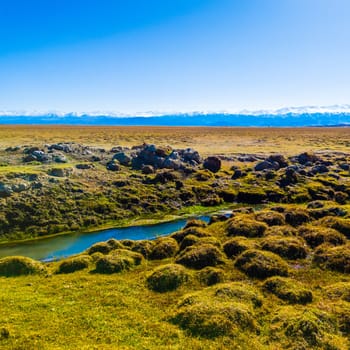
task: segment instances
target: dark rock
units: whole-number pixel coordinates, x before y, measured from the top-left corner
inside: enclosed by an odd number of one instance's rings
[[[350,164],[344,163],[340,164],[339,167],[343,170],[347,171],[350,170]]]
[[[236,169],[233,174],[232,177],[233,180],[241,178],[247,175],[246,172],[241,171],[240,169]]]
[[[72,149],[70,145],[69,144],[61,143],[57,143],[59,144],[54,144],[50,146],[49,147],[50,150],[55,150],[62,151],[66,153],[71,153],[72,151]]]
[[[65,177],[70,175],[71,171],[71,169],[67,168],[51,168],[48,173],[50,176],[59,177]]]
[[[320,160],[320,158],[314,154],[312,153],[305,152],[300,154],[296,157],[297,160],[300,164],[309,165],[314,163]]]
[[[53,160],[57,163],[66,163],[67,161],[67,157],[66,159],[65,155],[61,154],[54,154],[53,156]]]
[[[120,169],[120,165],[118,161],[114,160],[109,162],[108,162],[106,166],[107,170],[114,171],[119,171]]]
[[[94,168],[94,165],[92,164],[83,163],[81,164],[76,164],[76,168],[82,170],[86,170]]]
[[[155,171],[154,167],[150,165],[144,165],[142,168],[143,175],[144,174],[153,174]]]
[[[7,185],[3,183],[0,183],[0,198],[3,198],[10,197],[13,191],[11,187],[12,186]]]
[[[257,158],[255,156],[249,155],[241,155],[243,156],[239,156],[238,159],[237,157],[238,161],[243,162],[253,162],[257,161]]]
[[[278,163],[276,162],[270,162],[265,160],[265,161],[260,162],[255,166],[254,170],[257,171],[262,171],[267,169],[271,169],[278,170],[280,167]]]
[[[271,163],[278,163],[280,168],[283,168],[288,166],[288,164],[287,160],[283,155],[279,154],[274,154],[276,155],[271,155],[265,160]]]
[[[208,170],[215,173],[219,171],[221,167],[221,160],[217,157],[213,156],[206,158],[203,164],[203,167]]]
[[[316,165],[312,167],[311,172],[314,174],[320,174],[324,173],[329,172],[329,170],[327,166],[322,164],[318,164],[320,165]]]
[[[123,152],[118,152],[120,153],[116,153],[113,157],[113,160],[117,160],[120,164],[126,166],[130,165],[131,161],[131,157],[125,153]]]

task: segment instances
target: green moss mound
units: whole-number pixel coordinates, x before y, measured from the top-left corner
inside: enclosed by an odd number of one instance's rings
[[[227,221],[227,236],[244,236],[249,238],[262,237],[268,226],[264,223],[255,220],[243,215],[239,215]]]
[[[317,225],[335,229],[336,230],[343,234],[349,239],[350,239],[350,219],[339,218],[337,217],[332,216],[328,216],[318,220],[315,224]]]
[[[298,231],[294,227],[287,225],[283,225],[281,226],[274,226],[270,227],[265,231],[264,236],[285,236],[287,237],[296,236]]]
[[[223,248],[224,251],[227,257],[230,258],[235,257],[239,255],[246,250],[255,248],[255,242],[251,242],[253,241],[244,237],[238,236],[230,239],[224,243]]]
[[[288,276],[288,266],[284,260],[279,256],[271,252],[267,252],[253,249],[244,252],[238,256],[234,263],[235,267],[236,267],[248,275],[249,277],[262,279],[276,275],[283,276]]]
[[[111,249],[111,250],[118,249],[125,249],[125,246],[119,241],[113,238],[111,239],[110,239],[106,242],[107,244]]]
[[[346,243],[346,237],[335,229],[327,227],[315,226],[309,225],[301,226],[298,231],[300,236],[304,238],[307,243],[311,248],[315,248],[322,244],[326,243],[335,246],[342,245]]]
[[[341,300],[340,299],[345,301],[350,302],[350,282],[339,282],[328,286],[324,288],[324,290],[326,294],[330,299],[339,300]]]
[[[0,259],[0,276],[12,277],[13,276],[31,275],[44,273],[46,270],[45,266],[41,263],[32,259],[27,257],[17,256],[10,256],[12,257],[7,257]]]
[[[232,300],[246,303],[250,303],[254,307],[261,307],[263,303],[263,297],[259,291],[252,285],[247,283],[241,282],[229,282],[231,283],[226,283],[215,286],[214,292],[214,296],[222,300],[228,301]]]
[[[180,247],[180,251],[182,251],[188,247],[193,245],[199,242],[200,238],[194,235],[190,234],[190,235],[185,236],[181,242]]]
[[[197,269],[201,269],[208,266],[216,266],[224,263],[224,259],[223,255],[219,249],[215,246],[210,244],[196,244],[198,245],[191,246],[187,248],[182,252],[179,255],[176,260],[176,263],[183,265],[187,267]]]
[[[240,330],[251,331],[256,330],[255,320],[251,309],[246,304],[235,302],[217,304],[210,302],[208,303],[200,303],[180,308],[171,321],[184,329],[189,331],[192,335],[208,338],[214,338],[220,336],[228,336]]]
[[[311,303],[313,299],[313,295],[311,291],[307,290],[303,285],[293,280],[288,278],[284,278],[277,276],[269,278],[265,281],[263,285],[263,289],[268,292],[272,293],[279,298],[288,302],[292,304],[304,304]]]
[[[296,207],[294,208],[287,208],[285,212],[285,217],[286,223],[287,223],[292,226],[295,227],[302,225],[311,221],[312,220],[309,214],[309,211],[305,209]]]
[[[154,241],[142,240],[140,241],[136,241],[133,245],[131,249],[133,251],[141,254],[147,259],[150,255],[152,251],[154,245]]]
[[[213,267],[209,266],[199,271],[198,276],[199,280],[202,285],[211,286],[216,284],[221,283],[225,280],[225,274],[223,270]]]
[[[163,293],[164,292],[173,291],[179,287],[189,279],[189,276],[185,269],[182,265],[174,264],[169,264],[167,265],[161,266],[157,268],[148,276],[147,280],[147,284],[148,288],[154,291]]]
[[[193,226],[176,232],[169,236],[174,239],[179,243],[181,243],[184,238],[189,235],[192,235],[200,238],[203,237],[207,237],[212,235],[206,231],[203,227]]]
[[[342,301],[338,301],[332,305],[332,312],[335,317],[336,317],[339,329],[339,330],[347,336],[349,336],[350,334],[350,305],[348,302]]]
[[[81,255],[79,256],[73,257],[65,260],[59,263],[56,273],[61,274],[73,273],[74,272],[88,268],[93,259],[88,255]]]
[[[166,237],[168,238],[161,238],[157,239],[149,255],[149,259],[155,260],[159,260],[168,258],[172,257],[176,254],[179,249],[178,243],[175,239]]]
[[[206,222],[202,220],[196,219],[190,219],[192,220],[188,220],[184,228],[185,229],[189,228],[190,227],[201,227],[203,228],[207,226]]]
[[[97,252],[104,254],[108,254],[113,248],[106,242],[98,242],[91,246],[87,251],[88,254],[91,255]]]
[[[285,220],[284,215],[275,211],[269,211],[265,210],[267,211],[260,211],[260,212],[256,214],[256,219],[259,221],[265,222],[268,226],[278,226],[285,225]]]
[[[261,249],[270,251],[277,254],[282,257],[288,259],[303,259],[307,257],[308,251],[305,243],[302,238],[295,237],[271,236],[261,241]]]
[[[341,339],[336,326],[330,317],[324,312],[314,309],[297,309],[292,306],[287,306],[280,309],[273,318],[271,327],[275,336],[279,338],[281,341],[282,348],[301,349],[348,349],[347,345],[343,338]]]
[[[118,273],[123,271],[128,270],[137,265],[141,264],[143,260],[143,256],[139,253],[133,252],[126,250],[115,250],[112,254],[106,255],[96,261],[96,266],[95,273],[107,274]]]
[[[315,263],[324,268],[344,273],[350,273],[350,245],[345,245],[333,247],[328,245],[322,245],[317,248],[314,255],[313,260]]]

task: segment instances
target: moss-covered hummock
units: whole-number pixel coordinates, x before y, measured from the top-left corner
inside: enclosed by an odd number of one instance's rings
[[[41,263],[32,259],[26,257],[16,256],[7,257],[0,259],[0,276],[4,276],[8,277],[17,276],[28,275],[41,274],[45,272],[45,266]]]
[[[252,249],[243,252],[242,254],[238,256],[234,263],[234,265],[245,273],[250,277],[262,279],[275,275],[284,276],[288,276],[288,265],[284,260],[274,253]]]
[[[182,265],[174,264],[164,265],[160,266],[154,270],[152,272],[147,278],[147,284],[148,288],[154,291],[161,292],[166,292],[171,291],[176,289],[184,283],[189,279],[189,275],[186,270]]]

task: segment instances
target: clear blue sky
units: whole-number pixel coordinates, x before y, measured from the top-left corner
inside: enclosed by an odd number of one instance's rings
[[[185,111],[208,110],[213,111],[270,108],[289,106],[346,104],[350,102],[350,0],[49,0],[0,0],[0,110],[55,110],[68,112],[117,111],[128,113],[151,111]]]

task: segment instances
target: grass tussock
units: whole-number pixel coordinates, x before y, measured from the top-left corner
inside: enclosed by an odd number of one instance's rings
[[[182,265],[174,264],[170,264],[164,265],[158,267],[154,270],[152,272],[147,278],[147,284],[148,288],[154,291],[159,292],[166,292],[175,290],[179,287],[189,279],[189,275],[186,270]]]
[[[263,284],[263,289],[266,291],[271,293],[275,295],[279,298],[286,301],[291,304],[304,304],[311,303],[313,299],[313,295],[311,291],[307,289],[301,284],[294,281],[292,279],[275,276],[277,277],[272,277],[266,280]]]
[[[230,236],[244,236],[249,238],[262,237],[268,226],[265,223],[257,221],[247,216],[243,215],[239,215],[227,221],[227,234]]]
[[[74,257],[61,261],[63,262],[60,262],[57,269],[57,273],[61,274],[72,273],[81,270],[89,268],[90,265],[93,260],[92,256],[86,255],[81,255],[79,256]]]
[[[304,241],[302,238],[296,237],[270,236],[272,237],[265,238],[261,243],[261,249],[273,252],[286,259],[296,260],[297,259],[305,259],[308,253],[308,250]]]
[[[190,268],[197,269],[202,269],[208,266],[215,266],[220,265],[224,263],[224,257],[222,253],[219,248],[211,244],[207,244],[203,243],[205,244],[200,244],[189,247],[182,251],[176,259],[176,263],[183,265]]]
[[[277,275],[282,276],[288,276],[288,266],[286,262],[280,257],[274,253],[252,249],[244,252],[238,256],[234,263],[235,267],[236,267],[248,275],[249,277],[261,279]]]
[[[42,274],[46,270],[44,265],[32,259],[26,257],[16,256],[11,257],[7,257],[0,259],[0,276],[10,277],[28,275]]]

